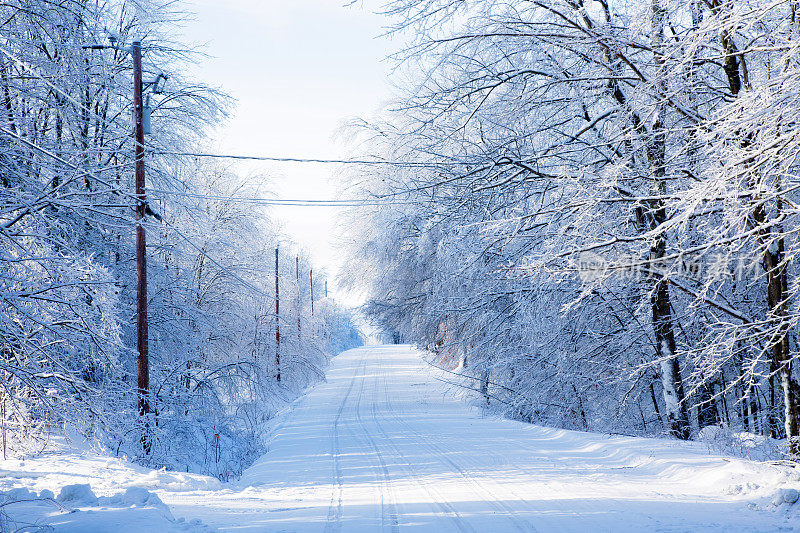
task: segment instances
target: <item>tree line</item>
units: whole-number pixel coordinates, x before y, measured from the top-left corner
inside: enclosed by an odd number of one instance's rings
[[[184,16],[171,1],[80,0],[76,1],[13,0],[0,6],[0,323],[0,425],[4,455],[45,447],[51,434],[74,433],[152,465],[203,472],[226,478],[237,473],[262,451],[265,422],[318,378],[331,355],[361,341],[349,313],[319,291],[325,277],[320,274],[313,313],[308,275],[311,266],[263,211],[244,201],[269,184],[262,176],[243,178],[230,169],[167,153],[188,152],[204,140],[208,125],[223,119],[230,104],[226,96],[183,75],[195,56],[172,37]],[[135,233],[134,157],[131,58],[125,47],[135,40],[143,41],[145,82],[167,72],[167,91],[151,97],[153,134],[146,139],[148,201],[144,223],[148,234],[151,414],[146,422],[152,444],[144,451],[136,408]],[[274,249],[281,242],[279,278],[276,282]],[[276,283],[281,299],[280,316],[275,315]],[[276,344],[276,322],[283,331],[280,348]]]
[[[693,438],[710,426],[786,440],[786,453],[800,453],[800,409],[797,379],[798,129],[797,125],[800,21],[795,0],[527,0],[394,0],[384,6],[391,30],[410,42],[395,58],[401,93],[379,116],[353,125],[358,150],[400,163],[380,173],[367,168],[351,173],[351,189],[388,201],[370,210],[371,224],[354,224],[354,264],[371,295],[366,309],[378,326],[433,350],[435,363],[460,376],[459,382],[514,418],[571,428]]]

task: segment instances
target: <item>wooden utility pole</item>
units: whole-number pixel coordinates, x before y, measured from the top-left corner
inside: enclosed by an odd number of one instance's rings
[[[297,324],[298,342],[302,341],[301,340],[301,302],[300,287],[299,264],[299,254],[296,258],[296,272],[297,294]]]
[[[314,312],[314,294],[313,273],[313,269],[310,269],[309,273],[310,287],[310,291],[311,311],[311,315],[313,318]]]
[[[6,407],[5,396],[3,393],[2,400],[0,404],[0,416],[2,419],[2,437],[3,455],[3,459],[6,460],[7,458],[7,445],[6,422]]]
[[[146,208],[143,116],[143,98],[141,41],[133,41],[131,48],[133,63],[133,77],[134,85],[133,100],[135,116],[135,191],[137,199],[136,213],[136,287],[137,309],[136,316],[138,357],[137,362],[138,404],[139,415],[143,424],[142,444],[146,454],[150,453],[151,443],[147,418],[150,411],[149,398],[148,322],[147,317],[147,278],[145,230],[143,224]]]
[[[275,328],[276,350],[276,367],[277,371],[276,378],[279,383],[281,381],[280,358],[280,328],[279,285],[279,247],[276,245],[275,252]]]

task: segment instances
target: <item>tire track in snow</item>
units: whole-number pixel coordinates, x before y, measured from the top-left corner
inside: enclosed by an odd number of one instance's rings
[[[471,484],[476,491],[483,494],[482,501],[486,502],[502,515],[506,516],[517,530],[526,533],[532,533],[538,531],[529,521],[519,516],[517,512],[505,502],[499,499],[475,476],[468,473],[460,466],[447,456],[448,452],[432,441],[430,437],[419,432],[398,414],[392,403],[388,388],[388,381],[386,377],[386,369],[381,374],[383,385],[383,391],[385,400],[386,410],[400,424],[416,436],[420,444],[425,445],[437,459],[449,466],[456,473],[466,481]]]
[[[376,442],[364,423],[361,413],[361,403],[366,377],[365,372],[367,364],[366,358],[363,359],[361,367],[361,381],[356,403],[356,418],[365,437],[374,451],[375,455],[379,461],[382,478],[380,483],[381,487],[381,524],[384,529],[387,527],[387,521],[390,530],[394,533],[399,533],[399,516],[392,486],[392,480],[385,460]]]
[[[333,467],[334,479],[332,494],[328,512],[327,521],[325,529],[325,533],[332,533],[341,531],[341,527],[343,488],[341,461],[341,455],[339,437],[339,426],[341,417],[354,385],[358,368],[356,367],[347,390],[334,418],[331,433],[331,453],[334,463]]]
[[[430,497],[430,501],[439,509],[434,511],[438,515],[449,519],[458,530],[464,533],[478,533],[461,515],[434,487],[430,482],[426,482],[416,472],[408,458],[402,453],[381,424],[378,417],[375,399],[377,392],[377,377],[375,377],[375,391],[373,395],[373,400],[371,408],[371,414],[373,422],[380,433],[382,437],[382,441],[387,443],[394,451],[396,457],[400,459],[398,462],[404,469]]]

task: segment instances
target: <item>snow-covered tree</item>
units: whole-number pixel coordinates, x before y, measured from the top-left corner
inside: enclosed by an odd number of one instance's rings
[[[666,432],[683,439],[706,425],[725,424],[790,439],[790,453],[796,453],[797,417],[793,340],[795,292],[792,275],[793,138],[795,7],[793,3],[736,1],[717,2],[558,0],[512,4],[500,1],[400,0],[387,4],[397,31],[414,36],[397,69],[409,80],[406,94],[375,121],[361,125],[361,150],[404,164],[378,172],[366,169],[354,177],[354,188],[388,202],[373,213],[375,229],[355,240],[357,251],[372,262],[370,313],[387,329],[400,330],[423,345],[460,352],[484,396],[494,385],[518,405],[536,406],[538,390],[563,389],[569,408],[536,409],[533,419],[552,420],[554,411],[587,412],[586,403],[606,413],[628,411],[609,424],[619,429],[653,431],[647,424],[661,417]],[[784,430],[777,430],[778,405],[783,404]],[[775,376],[781,377],[782,399],[775,394]],[[559,360],[550,373],[537,370]]]

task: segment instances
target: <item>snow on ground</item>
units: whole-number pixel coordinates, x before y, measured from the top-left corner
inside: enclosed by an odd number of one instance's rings
[[[153,489],[174,494],[182,491],[217,490],[222,486],[218,479],[192,474],[149,470],[132,464],[124,459],[102,456],[87,450],[78,450],[71,446],[56,442],[55,451],[30,459],[0,461],[0,532],[34,531],[81,532],[142,532],[205,532],[214,530],[195,519],[176,518]]]
[[[471,533],[517,531],[800,531],[800,503],[795,504],[800,475],[792,468],[709,454],[704,444],[572,432],[483,417],[479,410],[468,407],[424,365],[418,352],[407,346],[381,346],[351,350],[334,359],[325,382],[297,401],[274,430],[268,452],[235,483],[223,484],[206,476],[143,469],[121,460],[89,454],[56,454],[0,464],[0,489],[6,502],[0,509],[19,524],[36,519],[54,526],[55,531],[181,531],[290,532],[457,531]],[[52,490],[57,498],[35,499],[26,490]],[[64,485],[87,484],[99,498],[96,502],[87,487],[74,487],[58,498]]]

